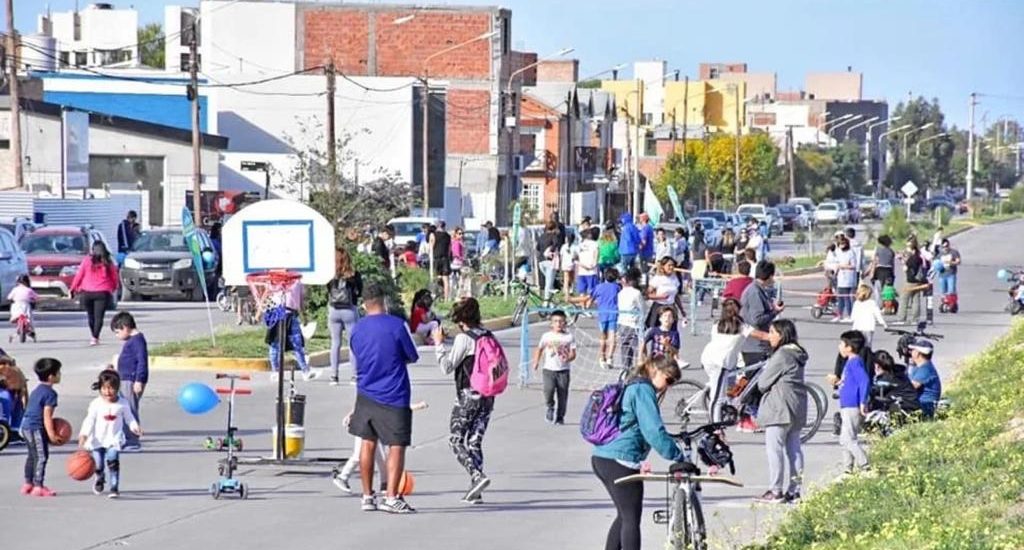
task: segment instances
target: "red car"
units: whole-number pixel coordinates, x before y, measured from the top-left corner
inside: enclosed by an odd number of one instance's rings
[[[86,256],[90,254],[93,243],[98,241],[107,244],[101,232],[90,227],[64,226],[44,226],[24,235],[20,243],[22,250],[26,253],[32,288],[45,300],[53,299],[64,300],[71,299],[70,287],[79,266]]]

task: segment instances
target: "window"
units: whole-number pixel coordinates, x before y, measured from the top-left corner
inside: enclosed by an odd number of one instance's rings
[[[522,201],[534,212],[541,212],[542,200],[542,184],[528,183],[524,182],[522,196]]]
[[[6,139],[0,139],[0,150],[3,150],[10,149],[10,140]]]
[[[188,46],[190,42],[192,33],[193,25],[196,24],[196,16],[194,11],[183,9],[180,13],[180,27],[181,31],[180,36],[180,46]],[[201,44],[201,31],[197,30],[196,40],[197,44]]]
[[[502,30],[501,29],[502,50],[502,54],[505,55],[509,54],[511,50],[510,44],[511,40],[510,19],[506,17],[501,20]]]
[[[190,67],[190,57],[189,53],[182,53],[180,57],[180,70],[185,72],[189,71]],[[201,53],[197,57],[197,64],[201,66]]]
[[[82,66],[86,66],[88,63],[87,52],[75,52],[75,67]]]
[[[59,62],[61,67],[68,67],[70,64],[70,53],[66,51],[61,51],[59,54]]]

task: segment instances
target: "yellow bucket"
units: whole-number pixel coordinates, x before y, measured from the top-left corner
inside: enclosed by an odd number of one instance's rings
[[[300,458],[303,453],[305,436],[304,427],[292,424],[285,425],[285,451],[284,456],[288,459]],[[272,445],[274,457],[277,455],[277,447],[278,443],[277,430],[276,426],[272,428]]]

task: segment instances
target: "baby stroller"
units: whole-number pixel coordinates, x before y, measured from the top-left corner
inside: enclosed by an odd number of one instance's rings
[[[958,295],[955,293],[950,293],[943,296],[940,305],[940,312],[945,313],[958,313],[959,308],[958,305]]]
[[[817,296],[815,304],[811,306],[811,314],[814,319],[819,319],[825,314],[831,314],[835,313],[838,302],[834,290],[831,285],[824,288]]]
[[[896,315],[899,309],[898,294],[895,288],[892,284],[886,284],[882,289],[881,293],[882,309],[883,314],[888,315]]]

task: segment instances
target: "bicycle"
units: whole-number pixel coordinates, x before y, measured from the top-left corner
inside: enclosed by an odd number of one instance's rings
[[[9,336],[9,342],[13,342],[16,336],[18,339],[19,343],[25,343],[27,338],[31,337],[33,342],[36,342],[36,336],[34,327],[28,315],[23,313],[18,316],[14,323],[15,325],[15,332]]]
[[[668,510],[656,510],[653,514],[655,524],[668,524],[668,534],[667,547],[676,550],[706,550],[708,546],[706,526],[700,496],[702,483],[718,483],[741,487],[742,483],[734,478],[726,476],[701,475],[699,468],[693,462],[693,438],[699,435],[707,436],[732,424],[728,422],[719,422],[702,426],[692,431],[683,431],[668,435],[682,443],[685,461],[672,466],[669,472],[632,474],[615,480],[615,484],[656,481],[667,483],[671,490],[667,492],[666,503],[671,500]]]
[[[918,323],[915,331],[909,331],[900,329],[890,328],[883,329],[888,333],[901,336],[897,342],[897,354],[906,366],[911,364],[911,353],[909,346],[913,344],[916,339],[921,338],[932,340],[942,340],[945,335],[934,333],[924,332],[927,327],[927,323],[923,321]]]
[[[661,412],[666,424],[678,424],[684,427],[692,422],[703,423],[711,422],[711,388],[707,383],[683,379],[671,386],[661,402]],[[804,427],[801,431],[801,442],[808,442],[819,430],[828,410],[827,395],[822,387],[812,382],[804,382],[800,384],[805,390],[808,396],[808,405],[807,416]],[[758,377],[767,361],[763,361],[749,366],[729,370],[723,375],[728,376],[750,374],[748,382],[737,399],[741,399],[754,387]]]
[[[548,319],[554,308],[562,308],[566,315],[567,326],[571,326],[575,324],[583,310],[577,306],[556,302],[550,297],[546,298],[537,293],[534,286],[528,283],[514,280],[511,284],[516,297],[516,303],[512,317],[512,326],[518,326],[523,320],[529,307],[541,309],[538,314],[542,320]]]

